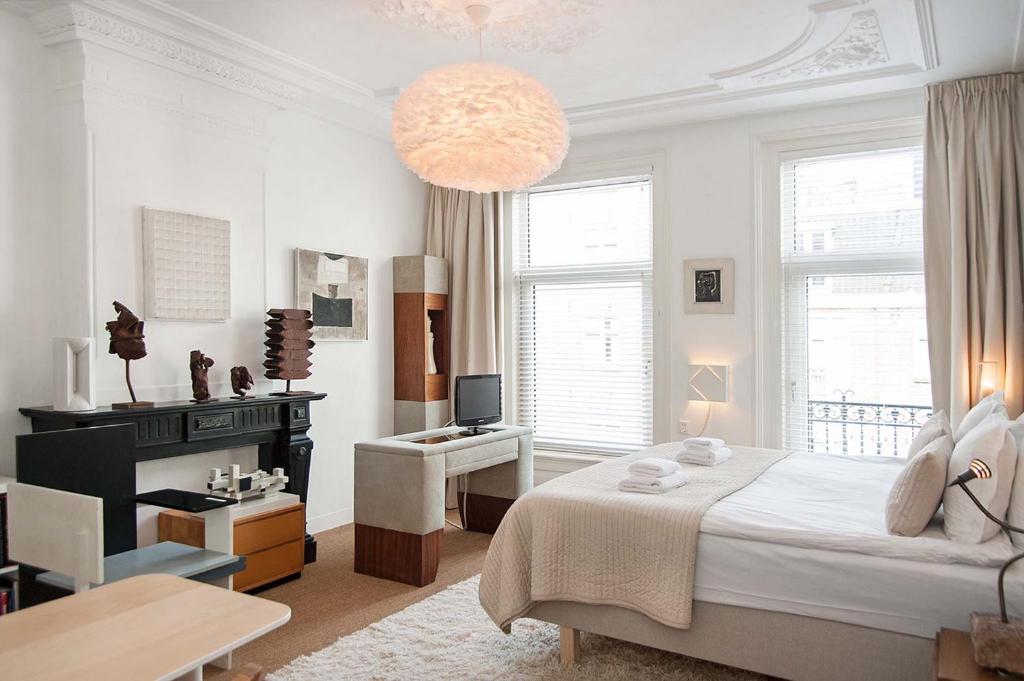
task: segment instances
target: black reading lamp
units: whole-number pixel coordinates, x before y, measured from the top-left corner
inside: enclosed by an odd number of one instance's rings
[[[1004,580],[1009,567],[1024,557],[1024,552],[1010,558],[1002,567],[998,576],[998,593],[1001,622],[996,622],[994,617],[972,613],[971,619],[975,661],[982,666],[1002,669],[1019,674],[1024,672],[1024,656],[1021,652],[1024,648],[1024,622],[1016,618],[1012,624],[1006,610]],[[982,460],[974,459],[970,462],[968,470],[959,475],[948,487],[959,486],[984,515],[1008,532],[1016,532],[1024,535],[1024,529],[1010,525],[991,514],[965,484],[974,479],[988,479],[992,477],[991,468]]]

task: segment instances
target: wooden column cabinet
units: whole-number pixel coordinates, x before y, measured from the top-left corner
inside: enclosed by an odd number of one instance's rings
[[[300,576],[304,565],[303,555],[305,516],[303,503],[295,503],[263,512],[238,516],[234,520],[234,553],[246,557],[246,569],[234,575],[234,591],[248,591],[286,578]],[[158,517],[158,541],[173,541],[183,544],[200,547],[204,546],[204,522],[203,517],[184,512],[174,510],[161,512]]]
[[[394,275],[394,366],[395,432],[399,434],[442,427],[449,421],[449,326],[447,264],[444,259],[430,256],[400,256],[393,259]],[[431,372],[431,360],[436,371]]]

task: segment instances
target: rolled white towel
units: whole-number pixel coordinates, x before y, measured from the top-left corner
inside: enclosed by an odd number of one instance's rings
[[[720,448],[725,446],[725,441],[719,438],[701,437],[693,437],[683,441],[684,446],[689,449],[696,451],[708,451]]]
[[[633,475],[619,482],[619,489],[626,492],[657,493],[663,493],[683,485],[688,481],[689,477],[683,470],[675,473],[661,477]]]
[[[635,460],[629,465],[628,470],[631,474],[635,474],[643,476],[663,477],[674,473],[680,470],[679,464],[675,460],[653,457],[649,457]]]
[[[707,452],[695,452],[684,450],[677,458],[679,463],[695,464],[699,465],[710,466],[721,464],[730,458],[732,454],[731,449],[726,447],[721,447]]]

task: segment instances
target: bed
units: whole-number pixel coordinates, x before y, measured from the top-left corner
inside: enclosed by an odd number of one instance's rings
[[[506,628],[520,616],[561,625],[563,661],[570,661],[579,651],[579,631],[597,633],[795,681],[885,679],[930,680],[934,637],[941,627],[968,628],[970,611],[997,611],[995,581],[999,565],[1012,555],[1012,545],[1004,533],[981,545],[961,545],[944,538],[939,516],[919,538],[889,536],[884,523],[885,499],[903,461],[884,458],[770,454],[770,450],[735,447],[734,460],[761,458],[768,462],[752,479],[708,506],[699,520],[691,591],[670,579],[688,561],[681,546],[661,539],[615,581],[623,557],[593,568],[586,566],[587,546],[600,545],[610,517],[626,527],[626,536],[664,527],[665,521],[651,519],[686,498],[688,485],[660,497],[653,505],[635,505],[635,496],[613,489],[631,460],[645,456],[673,456],[678,445],[669,443],[632,456],[590,467],[546,483],[517,501],[493,540],[481,579],[481,602],[495,623]],[[1024,584],[1020,572],[1008,581],[1008,600],[1019,617]],[[578,571],[581,583],[550,587],[551,562],[570,574]],[[546,530],[540,520],[557,508],[558,528]],[[716,473],[693,466],[694,480]],[[604,522],[584,522],[595,513],[606,513]],[[636,586],[654,574],[653,585]]]

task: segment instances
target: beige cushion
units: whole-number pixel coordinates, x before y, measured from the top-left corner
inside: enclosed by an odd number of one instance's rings
[[[992,414],[1000,414],[1007,415],[1004,400],[1004,391],[997,391],[979,401],[965,416],[957,428],[954,439],[958,442],[971,430]]]
[[[976,458],[985,462],[994,473],[990,479],[976,479],[967,483],[968,487],[983,505],[997,518],[1005,519],[1017,462],[1016,445],[1010,432],[1008,420],[1002,414],[993,414],[974,427],[955,445],[947,473],[947,484],[969,468],[970,462]],[[966,494],[957,486],[946,488],[943,498],[945,534],[952,540],[967,543],[978,543],[989,540],[1000,531],[999,526],[987,519]]]
[[[935,514],[942,501],[948,466],[953,447],[952,435],[944,434],[923,446],[917,454],[908,461],[889,492],[886,509],[886,527],[890,534],[912,537],[921,533]]]
[[[952,431],[948,417],[944,411],[940,410],[932,415],[925,423],[917,434],[908,448],[907,457],[908,460],[912,459],[928,444],[944,436],[949,436],[952,440]]]
[[[1024,528],[1024,413],[1014,421],[1010,423],[1009,429],[1015,440],[1017,448],[1017,466],[1007,514],[1007,522],[1015,527]],[[1009,533],[1015,546],[1019,549],[1024,550],[1024,534],[1018,533]]]

